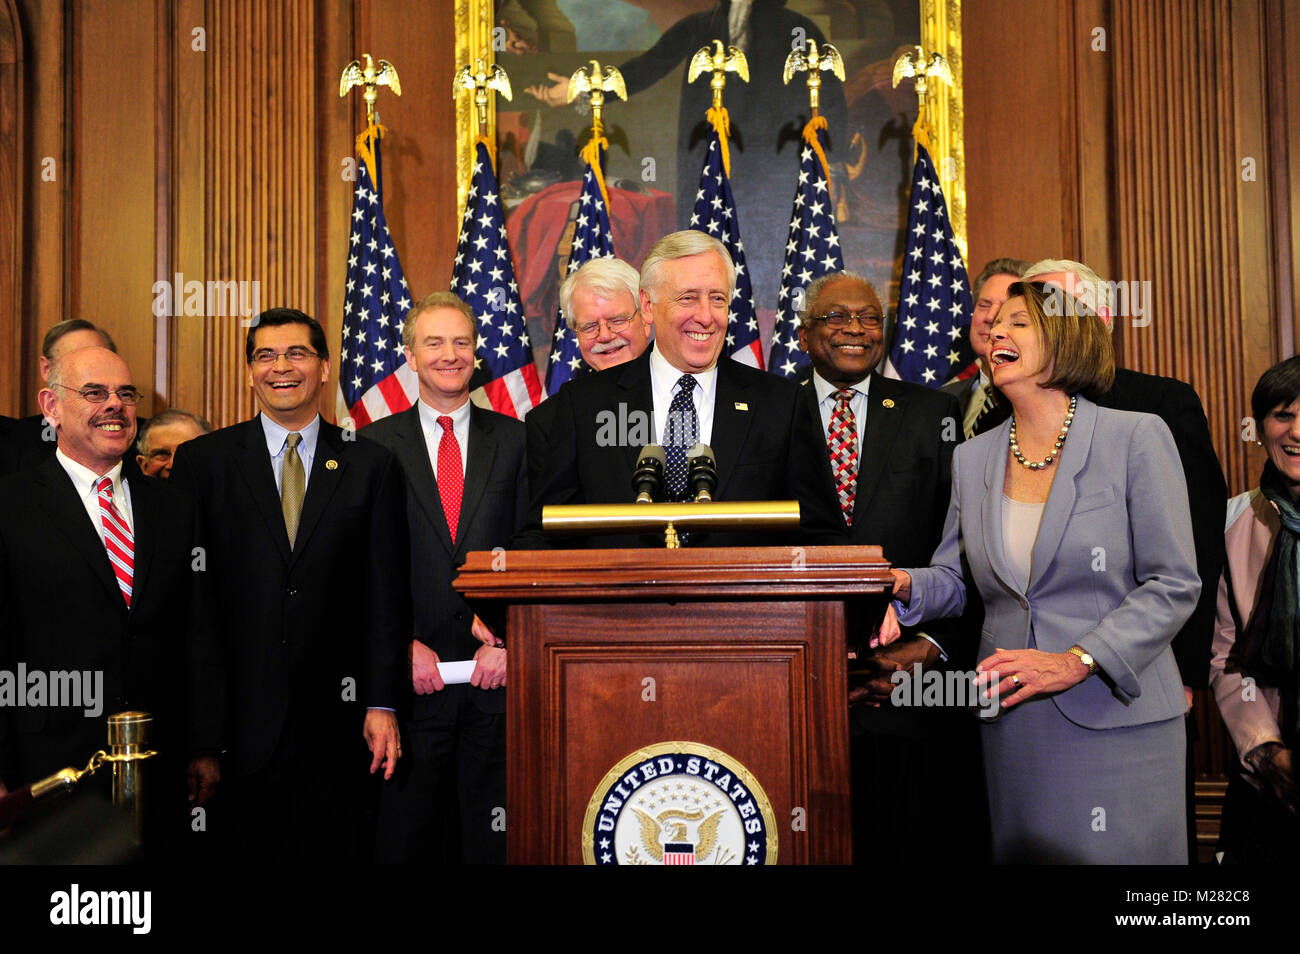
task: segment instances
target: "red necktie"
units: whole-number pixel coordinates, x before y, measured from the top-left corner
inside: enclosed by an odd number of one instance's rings
[[[453,430],[453,419],[449,416],[444,415],[437,418],[437,422],[444,430],[438,446],[437,467],[436,479],[451,539],[455,541],[463,493],[464,481],[460,448]]]
[[[113,502],[111,477],[101,477],[96,485],[105,545],[113,570],[127,606],[131,605],[133,573],[133,536],[125,521]]]
[[[851,526],[856,492],[858,463],[857,434],[855,419],[850,404],[855,392],[850,388],[836,391],[836,404],[832,412],[827,440],[834,479],[846,524]]]

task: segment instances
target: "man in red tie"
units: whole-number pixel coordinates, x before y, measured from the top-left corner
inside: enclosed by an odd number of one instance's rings
[[[406,478],[415,628],[409,645],[414,704],[403,716],[402,733],[409,757],[381,793],[376,858],[381,863],[501,864],[505,862],[505,698],[506,650],[451,584],[468,551],[507,547],[522,522],[527,505],[524,423],[478,407],[469,401],[469,383],[475,365],[476,325],[471,309],[454,294],[439,291],[422,299],[408,314],[403,331],[406,359],[420,381],[417,405],[365,428],[361,434],[389,448],[401,462]],[[492,620],[498,633],[503,632],[502,620]]]
[[[155,802],[166,816],[150,816],[164,828],[159,835],[169,843],[189,829],[180,788],[184,753],[213,750],[220,744],[217,706],[200,677],[213,648],[200,605],[202,579],[194,555],[196,512],[189,498],[160,482],[123,473],[123,460],[135,441],[138,392],[123,359],[104,347],[86,347],[56,359],[40,399],[41,411],[56,426],[57,452],[43,464],[0,481],[0,788],[29,783],[70,765],[82,766],[105,742],[105,717],[129,708],[154,714],[154,747],[163,754],[150,766]],[[191,775],[191,797],[205,801],[213,787],[209,760],[197,759]]]

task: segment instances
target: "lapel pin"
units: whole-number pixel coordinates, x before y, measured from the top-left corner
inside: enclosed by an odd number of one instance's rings
[[[333,459],[328,459],[325,464],[327,470],[337,470],[338,466],[338,462]]]
[[[735,410],[742,411],[748,411],[748,407],[747,403],[743,402],[735,402],[734,406]]]
[[[895,402],[891,399],[885,398],[881,403],[883,407],[888,408],[892,408],[895,406]]]

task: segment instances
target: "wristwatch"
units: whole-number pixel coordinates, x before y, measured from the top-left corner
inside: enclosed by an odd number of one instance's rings
[[[1098,669],[1098,665],[1092,656],[1076,644],[1070,648],[1068,652],[1077,656],[1083,664],[1087,666],[1089,670],[1089,675],[1095,674]]]

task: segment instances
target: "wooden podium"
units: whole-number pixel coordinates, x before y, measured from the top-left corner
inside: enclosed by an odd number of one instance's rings
[[[674,776],[668,770],[682,741],[708,749],[691,767],[723,782],[745,831],[764,828],[766,851],[751,838],[736,857],[718,848],[698,863],[718,862],[757,863],[849,863],[851,859],[849,744],[847,708],[846,600],[865,596],[878,607],[892,580],[879,546],[504,551],[470,553],[454,586],[470,600],[508,601],[508,858],[517,864],[577,864],[589,861],[626,864],[662,851],[664,863],[690,863],[719,837],[707,828],[711,811],[729,806],[698,777]],[[665,843],[651,835],[619,854],[601,832],[625,800],[627,811],[663,833],[699,830],[692,848]],[[664,777],[680,792],[698,791],[679,804],[664,794]],[[645,761],[642,774],[619,780],[617,767]],[[755,814],[748,795],[770,804],[770,813]]]

